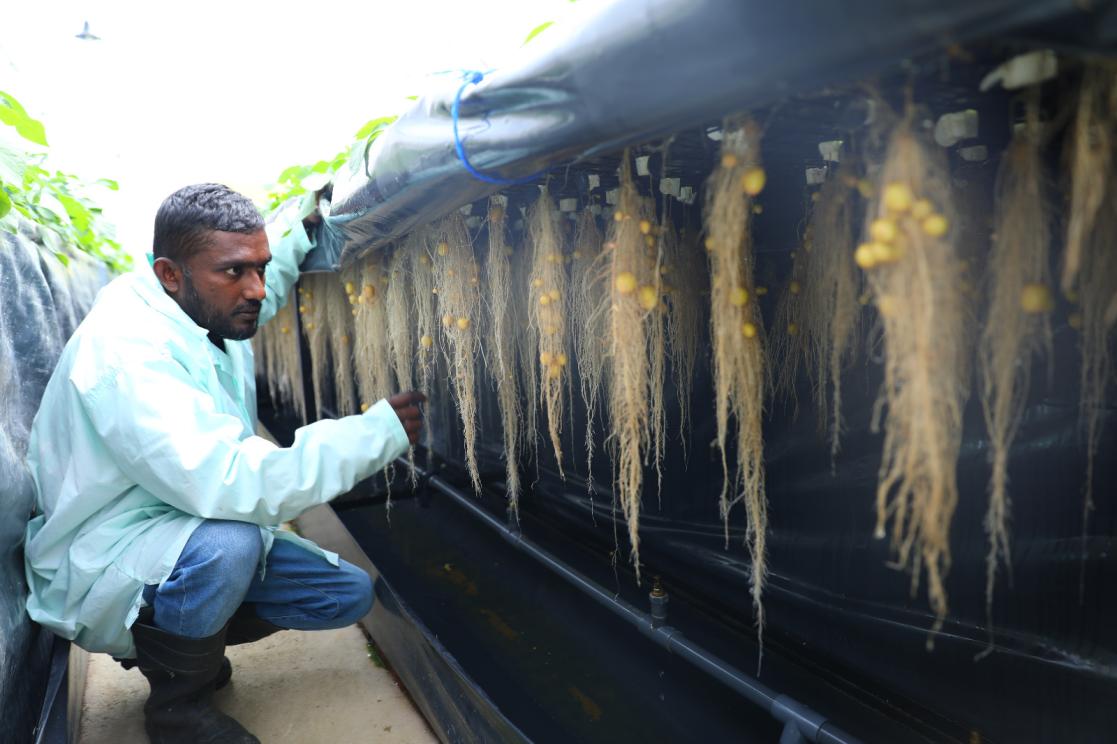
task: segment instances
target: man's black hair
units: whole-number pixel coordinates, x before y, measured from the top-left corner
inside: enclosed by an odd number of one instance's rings
[[[249,199],[221,184],[204,183],[186,186],[167,197],[160,206],[155,219],[153,250],[155,258],[166,257],[179,264],[207,245],[210,231],[234,232],[248,234],[264,229],[264,221],[255,206]]]

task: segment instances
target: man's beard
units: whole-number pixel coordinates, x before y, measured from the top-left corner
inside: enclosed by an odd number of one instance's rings
[[[245,340],[254,336],[258,329],[256,322],[248,330],[234,325],[233,319],[237,314],[260,310],[261,302],[250,300],[238,304],[230,315],[222,315],[202,300],[196,290],[189,272],[184,271],[183,282],[183,293],[179,303],[185,313],[198,325],[218,337],[231,340]]]

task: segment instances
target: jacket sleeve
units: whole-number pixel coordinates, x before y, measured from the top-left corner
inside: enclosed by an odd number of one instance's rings
[[[261,325],[269,321],[287,303],[292,288],[299,277],[299,267],[309,251],[315,247],[315,242],[306,232],[301,221],[293,216],[282,216],[267,227],[267,231],[272,258],[265,275],[266,296],[262,306],[259,321]]]
[[[408,439],[392,407],[383,399],[363,414],[315,422],[297,430],[293,445],[284,449],[259,436],[244,436],[244,425],[238,417],[218,411],[212,398],[194,383],[184,367],[168,355],[150,353],[129,359],[127,367],[115,366],[99,376],[96,386],[79,393],[86,415],[123,473],[157,498],[185,512],[207,519],[239,520],[266,526],[284,522],[351,489],[355,484],[383,468],[407,449]]]

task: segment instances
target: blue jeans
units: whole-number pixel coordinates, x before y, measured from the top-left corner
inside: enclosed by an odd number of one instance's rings
[[[306,630],[332,629],[348,626],[367,614],[372,604],[372,582],[366,572],[343,560],[338,567],[286,540],[276,539],[267,557],[265,576],[260,579],[259,564],[263,545],[259,527],[250,523],[207,519],[191,536],[169,577],[161,585],[148,585],[143,597],[154,610],[154,625],[175,635],[196,638],[208,637],[218,632],[242,603],[252,603],[259,618],[283,628]]]

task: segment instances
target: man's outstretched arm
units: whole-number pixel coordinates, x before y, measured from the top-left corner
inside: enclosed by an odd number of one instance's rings
[[[266,297],[263,301],[259,318],[260,326],[269,321],[287,303],[292,289],[299,276],[299,266],[309,251],[315,247],[314,241],[305,228],[303,222],[296,220],[290,225],[289,231],[285,233],[287,221],[278,221],[268,226],[267,231],[272,258],[267,268],[265,276]]]
[[[123,471],[130,479],[163,501],[187,513],[210,519],[231,519],[272,526],[295,517],[307,509],[335,498],[399,457],[419,437],[421,393],[405,393],[377,403],[364,414],[316,422],[298,429],[293,445],[284,449],[258,436],[243,438],[243,424],[238,417],[218,411],[211,396],[198,388],[181,364],[138,346],[125,369],[108,370],[90,390],[78,391],[85,413]]]

